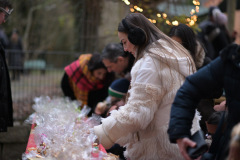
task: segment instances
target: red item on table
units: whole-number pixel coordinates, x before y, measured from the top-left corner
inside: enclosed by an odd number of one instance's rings
[[[38,149],[37,148],[37,147],[34,140],[34,129],[36,126],[36,125],[34,122],[31,127],[31,131],[29,137],[26,149],[26,153],[29,153],[29,151],[34,150]]]

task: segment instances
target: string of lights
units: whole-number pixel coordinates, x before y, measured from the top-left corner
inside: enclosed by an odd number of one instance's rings
[[[198,19],[198,17],[196,13],[200,12],[199,11],[200,2],[197,0],[193,0],[192,2],[195,7],[192,10],[191,8],[190,14],[191,16],[186,18],[185,21],[187,25],[191,26],[195,25]],[[170,20],[168,17],[167,13],[158,13],[156,14],[157,18],[161,18],[166,21],[164,22],[169,25],[173,25],[177,26],[179,23],[179,21],[175,19],[176,20]],[[129,0],[122,0],[125,4],[129,6],[130,11],[134,13],[135,12],[143,12],[143,9],[139,7],[136,5],[135,5],[132,7],[130,7],[131,2],[130,4]],[[157,23],[157,20],[155,19],[150,19],[149,17],[149,21],[153,23]]]

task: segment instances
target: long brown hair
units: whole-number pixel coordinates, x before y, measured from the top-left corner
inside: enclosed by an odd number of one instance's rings
[[[144,44],[138,46],[138,51],[137,49],[136,57],[135,61],[136,61],[142,57],[143,57],[144,51],[145,50],[147,50],[150,45],[151,44],[161,39],[167,42],[167,44],[169,44],[172,49],[176,49],[178,50],[186,56],[187,55],[193,63],[192,56],[191,58],[190,54],[184,47],[173,40],[161,31],[152,23],[142,14],[140,13],[130,13],[124,18],[126,23],[131,27],[134,28],[139,28],[143,30],[145,34],[146,38],[146,40]],[[118,32],[122,32],[128,34],[128,31],[124,26],[122,22],[120,22],[118,28]],[[164,47],[161,48],[164,49]]]

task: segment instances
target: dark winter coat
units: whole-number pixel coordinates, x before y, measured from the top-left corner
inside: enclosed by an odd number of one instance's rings
[[[208,65],[199,70],[198,72],[188,77],[184,83],[178,91],[174,101],[172,105],[170,122],[168,131],[170,142],[176,143],[177,139],[190,136],[190,130],[193,117],[194,117],[196,106],[201,98],[216,98],[222,95],[216,92],[224,88],[226,97],[226,101],[228,108],[229,113],[228,120],[228,125],[224,141],[222,142],[225,143],[218,146],[228,146],[229,139],[229,135],[233,126],[239,122],[240,122],[240,57],[240,46],[233,44],[225,48],[221,52],[221,57],[217,58]],[[226,157],[226,153],[222,152],[226,149],[222,147],[218,153],[222,153],[225,154],[218,157],[222,158]]]
[[[12,126],[13,126],[13,112],[12,103],[11,90],[9,74],[8,69],[6,62],[5,56],[5,52],[0,42],[0,132],[5,132],[7,131],[7,127]]]

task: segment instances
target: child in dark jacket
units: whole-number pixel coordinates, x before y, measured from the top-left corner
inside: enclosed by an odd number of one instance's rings
[[[106,117],[111,113],[109,112],[115,109],[118,109],[119,107],[124,105],[127,93],[130,83],[131,82],[127,79],[125,78],[121,78],[119,79],[115,79],[117,80],[113,81],[111,85],[109,86],[108,91],[109,96],[107,98],[104,102],[99,102],[95,109],[95,113],[102,116],[102,117]]]

